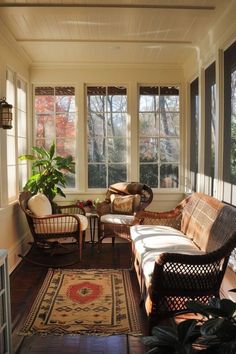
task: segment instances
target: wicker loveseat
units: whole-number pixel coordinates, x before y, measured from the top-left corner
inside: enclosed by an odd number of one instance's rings
[[[200,193],[194,193],[181,202],[172,212],[158,212],[144,211],[137,214],[140,224],[132,226],[130,230],[132,242],[135,268],[140,286],[142,299],[145,304],[146,311],[152,325],[165,316],[173,315],[178,311],[186,311],[186,301],[194,299],[199,301],[206,302],[213,296],[218,297],[221,284],[227,265],[230,254],[236,246],[236,208],[225,204],[214,198]]]

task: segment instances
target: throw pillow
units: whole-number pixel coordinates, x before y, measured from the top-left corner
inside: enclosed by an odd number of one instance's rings
[[[30,198],[28,202],[28,206],[32,213],[36,216],[41,217],[52,214],[52,209],[51,204],[49,200],[44,194],[40,193],[38,193]]]
[[[134,209],[134,196],[132,195],[122,196],[114,194],[112,194],[110,198],[111,198],[111,209],[112,213],[123,214],[132,214]]]

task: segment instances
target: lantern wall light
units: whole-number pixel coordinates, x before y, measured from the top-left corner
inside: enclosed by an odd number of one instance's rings
[[[5,97],[1,98],[0,99],[0,127],[4,129],[11,129],[12,127],[12,110],[13,106],[12,105],[7,103]]]

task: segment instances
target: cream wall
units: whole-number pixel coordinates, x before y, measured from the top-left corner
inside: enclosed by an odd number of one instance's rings
[[[2,207],[5,203],[3,196],[5,189],[6,182],[4,179],[3,166],[5,165],[6,151],[5,145],[6,135],[6,131],[0,128],[0,164],[1,168],[0,179],[0,198],[1,202],[0,207],[0,249],[8,249],[10,271],[19,261],[18,254],[25,251],[26,243],[28,235],[28,228],[25,223],[24,217],[16,204],[14,204],[4,207]],[[2,38],[0,34],[0,97],[5,96],[6,70],[7,66],[19,75],[27,82],[29,82],[29,65],[25,59],[19,54],[17,47],[7,45],[7,37]]]

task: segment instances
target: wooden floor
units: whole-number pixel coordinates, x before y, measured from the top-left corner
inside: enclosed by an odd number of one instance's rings
[[[15,354],[81,354],[141,354],[145,353],[145,349],[142,344],[139,337],[123,335],[111,336],[101,337],[103,336],[82,335],[68,336],[70,335],[57,336],[53,335],[41,336],[36,335],[27,337],[21,336],[17,334],[35,298],[47,272],[47,268],[31,264],[23,261],[10,276],[12,316],[13,326],[13,345]],[[97,247],[87,243],[83,254],[83,261],[67,268],[106,268],[127,269],[131,268],[131,251],[129,243],[121,243],[114,246],[113,248],[111,244],[102,244],[101,254],[97,252]],[[133,281],[133,288],[135,299],[139,304],[139,291],[136,276],[134,271],[132,271]],[[147,320],[145,314],[144,309],[140,307],[140,312],[142,324],[142,330],[143,334],[147,334]]]

